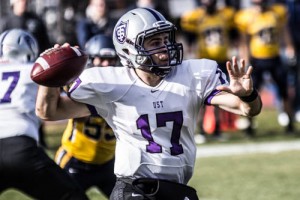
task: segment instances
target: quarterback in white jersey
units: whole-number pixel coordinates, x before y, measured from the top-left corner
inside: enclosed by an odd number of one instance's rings
[[[201,60],[191,60],[185,61],[172,70],[157,86],[152,87],[144,83],[136,74],[132,68],[108,68],[100,70],[96,68],[85,70],[77,81],[78,84],[74,84],[70,91],[71,98],[80,102],[92,105],[96,114],[102,115],[114,131],[118,139],[116,150],[115,172],[117,176],[137,178],[144,177],[160,178],[186,184],[192,175],[196,153],[196,149],[193,138],[195,124],[199,108],[214,92],[216,86],[226,83],[225,76],[217,67],[217,63],[210,60],[203,59]]]
[[[35,107],[38,85],[31,80],[30,75],[34,60],[38,57],[38,48],[37,43],[33,36],[27,32],[20,29],[14,29],[3,32],[0,36],[0,131],[0,193],[10,188],[15,188],[35,199],[48,200],[58,199],[59,200],[72,200],[76,199],[81,200],[87,200],[86,195],[66,172],[61,169],[44,151],[42,147],[38,146],[39,135],[38,132],[41,120],[35,115]]]
[[[109,67],[103,68],[93,68],[85,70],[73,84],[69,91],[69,97],[60,96],[59,89],[40,86],[37,98],[36,113],[44,120],[55,120],[93,115],[101,115],[113,129],[117,139],[116,144],[115,173],[118,178],[114,189],[110,197],[111,200],[144,199],[187,199],[194,200],[198,198],[195,190],[187,185],[192,175],[195,162],[196,146],[193,138],[199,108],[205,104],[214,105],[233,113],[246,116],[254,116],[260,113],[262,104],[258,92],[254,90],[251,77],[252,67],[246,69],[245,63],[242,59],[239,66],[235,57],[227,65],[230,83],[225,80],[225,76],[215,61],[204,59],[182,61],[183,53],[182,44],[175,42],[175,26],[164,18],[159,12],[148,8],[137,8],[126,13],[120,18],[115,27],[113,37],[114,44],[124,68]],[[58,43],[55,47],[59,47]]]

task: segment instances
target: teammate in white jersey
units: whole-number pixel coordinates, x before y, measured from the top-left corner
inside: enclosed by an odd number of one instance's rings
[[[29,33],[19,29],[13,29],[5,32],[0,35],[0,54],[1,58],[0,65],[0,157],[0,193],[9,188],[15,188],[36,199],[43,200],[51,200],[56,199],[60,200],[75,199],[82,200],[87,198],[70,176],[64,171],[50,158],[38,144],[38,131],[41,121],[35,114],[35,104],[38,87],[30,78],[30,74],[34,61],[38,54],[38,48],[36,40]]]
[[[51,88],[40,86],[37,98],[36,114],[44,120],[56,120],[86,116],[91,114],[102,116],[113,129],[117,139],[114,171],[117,177],[116,185],[110,197],[111,200],[134,199],[198,199],[196,191],[187,185],[193,173],[196,153],[196,146],[194,140],[194,134],[199,108],[205,104],[210,104],[240,115],[249,116],[254,116],[260,113],[262,105],[261,100],[256,90],[254,90],[251,77],[252,67],[246,68],[243,59],[238,66],[236,57],[226,64],[230,80],[230,85],[215,61],[204,59],[182,61],[183,52],[182,44],[175,42],[175,26],[164,18],[159,12],[146,8],[137,8],[126,13],[120,18],[115,27],[113,35],[114,45],[124,67],[91,68],[84,71],[69,90],[69,97],[60,96],[59,88]]]

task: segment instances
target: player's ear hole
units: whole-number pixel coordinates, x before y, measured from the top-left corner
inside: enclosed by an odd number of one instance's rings
[[[124,53],[127,53],[125,54],[129,55],[129,53],[128,49],[122,49]]]

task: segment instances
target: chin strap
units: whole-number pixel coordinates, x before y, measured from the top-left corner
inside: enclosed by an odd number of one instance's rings
[[[151,67],[139,66],[138,69],[140,69],[146,72],[155,74],[156,75],[163,78],[164,77],[168,74],[169,74],[172,69],[171,67],[166,69],[163,69],[155,67]]]
[[[167,69],[164,69],[153,67],[149,69],[151,70],[150,71],[156,75],[161,77],[165,77],[166,75],[170,73],[171,69],[171,67]]]

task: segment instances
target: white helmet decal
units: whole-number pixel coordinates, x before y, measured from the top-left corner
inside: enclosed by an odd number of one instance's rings
[[[118,42],[122,44],[124,43],[127,37],[127,33],[128,21],[124,22],[122,21],[116,26],[115,31],[115,35]]]

